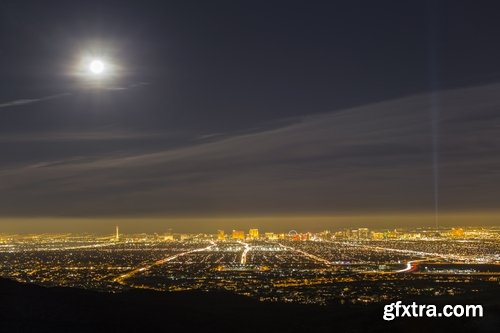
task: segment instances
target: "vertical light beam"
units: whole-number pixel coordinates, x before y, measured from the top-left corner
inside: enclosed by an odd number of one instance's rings
[[[435,224],[437,230],[439,223],[439,172],[439,114],[440,113],[439,106],[439,102],[438,97],[436,92],[432,92],[430,97],[431,101],[430,111],[431,113],[432,140],[432,148],[433,178],[434,202]]]
[[[439,169],[439,127],[440,105],[438,92],[439,87],[438,76],[438,21],[438,10],[437,6],[430,4],[428,8],[429,17],[428,26],[429,52],[429,74],[430,96],[431,135],[432,137],[432,159],[433,181],[435,224],[436,230],[439,225],[439,201],[440,197],[439,188],[439,180],[440,176]]]

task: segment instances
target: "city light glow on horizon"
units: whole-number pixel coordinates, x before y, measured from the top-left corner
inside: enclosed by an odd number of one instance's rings
[[[23,233],[36,232],[82,232],[101,233],[116,225],[120,225],[131,232],[161,232],[167,229],[171,229],[181,232],[210,232],[217,229],[227,229],[236,228],[245,230],[254,226],[258,228],[284,232],[293,229],[303,232],[308,231],[315,232],[342,227],[360,227],[367,226],[371,228],[434,227],[434,216],[433,212],[425,213],[388,213],[384,213],[341,215],[299,215],[236,216],[202,217],[190,216],[165,216],[89,217],[0,217],[0,226],[4,232],[19,232]],[[440,216],[440,222],[443,227],[450,226],[496,226],[500,217],[500,212],[490,211],[474,211],[472,212],[442,212]]]

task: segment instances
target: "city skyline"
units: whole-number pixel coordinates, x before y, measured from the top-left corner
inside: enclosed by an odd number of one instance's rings
[[[325,238],[345,238],[365,240],[372,239],[376,240],[393,239],[448,238],[458,239],[475,238],[480,238],[486,233],[491,233],[492,238],[496,238],[496,233],[500,233],[500,227],[483,225],[484,226],[442,226],[378,228],[358,227],[354,226],[330,228],[321,230],[305,230],[288,228],[277,230],[267,228],[261,229],[253,226],[246,229],[233,227],[227,230],[219,229],[208,232],[196,231],[189,232],[168,228],[162,231],[149,232],[143,231],[128,231],[123,232],[119,225],[115,225],[113,233],[108,232],[98,233],[89,231],[79,232],[51,232],[37,233],[32,231],[25,233],[0,232],[0,241],[14,237],[24,237],[45,238],[55,237],[59,239],[66,237],[95,237],[100,240],[107,239],[113,242],[123,241],[137,237],[151,237],[166,241],[175,241],[208,237],[218,241],[259,240],[271,240],[288,239],[299,241],[320,240]]]

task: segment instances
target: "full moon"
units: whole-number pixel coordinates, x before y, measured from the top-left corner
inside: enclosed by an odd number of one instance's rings
[[[104,65],[102,61],[98,60],[94,60],[90,63],[89,68],[89,70],[94,74],[101,74],[104,70]]]

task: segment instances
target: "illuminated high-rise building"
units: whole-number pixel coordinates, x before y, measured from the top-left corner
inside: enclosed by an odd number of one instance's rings
[[[352,229],[350,232],[350,237],[348,238],[353,239],[359,239],[359,230],[357,229]]]
[[[120,238],[119,233],[119,226],[117,225],[116,227],[115,240],[116,241],[118,242]]]
[[[232,239],[239,240],[243,240],[245,239],[245,235],[244,231],[240,230],[233,230],[232,233]]]
[[[361,239],[369,239],[370,237],[370,232],[368,228],[359,228],[358,231],[358,238]]]
[[[463,238],[465,234],[464,229],[462,228],[452,228],[451,232],[451,236],[454,237],[459,238]]]
[[[220,241],[224,241],[225,239],[225,234],[224,230],[218,230],[217,233],[217,239]]]
[[[259,230],[257,229],[250,229],[249,232],[249,238],[252,239],[258,239],[259,237]]]
[[[278,240],[279,235],[272,232],[267,232],[264,234],[266,239],[271,240]]]

